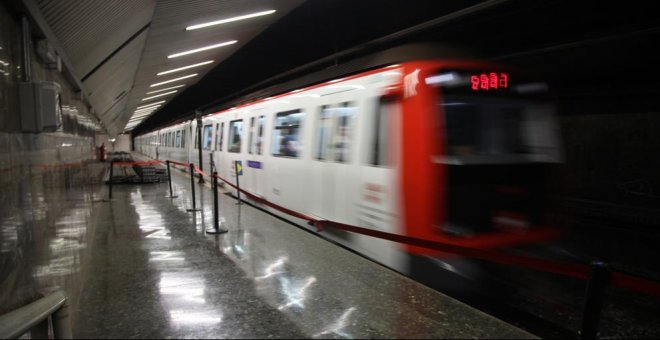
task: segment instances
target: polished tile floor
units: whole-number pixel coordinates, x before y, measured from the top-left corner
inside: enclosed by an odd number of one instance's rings
[[[221,194],[221,214],[226,220],[227,234],[209,235],[204,232],[212,224],[212,195],[209,187],[198,187],[198,206],[203,211],[190,214],[189,178],[175,171],[173,186],[178,198],[168,198],[168,184],[114,185],[112,201],[103,202],[107,188],[102,185],[95,186],[92,193],[67,191],[31,187],[32,207],[28,224],[38,237],[19,237],[12,249],[21,253],[12,257],[15,263],[3,262],[1,273],[11,275],[22,283],[2,286],[13,289],[0,295],[8,302],[12,295],[30,295],[56,285],[64,287],[72,298],[74,338],[533,338],[530,334],[478,311],[248,205],[236,205],[233,198]],[[26,215],[2,221],[3,233],[28,227],[24,222]]]

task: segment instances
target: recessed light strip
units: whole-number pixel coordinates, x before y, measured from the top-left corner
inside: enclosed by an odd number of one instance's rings
[[[150,85],[150,87],[154,87],[162,85],[169,83],[175,82],[180,80],[189,78],[194,77],[198,75],[197,73],[193,73],[195,74],[190,74],[182,77],[176,78],[161,82]]]
[[[271,14],[276,12],[276,10],[268,10],[265,11],[244,15],[215,21],[194,25],[186,27],[186,30],[193,30],[206,27],[237,21],[252,18]]]
[[[154,105],[161,104],[167,102],[164,100],[161,101],[152,103],[137,107],[135,108],[137,109],[146,108]]]
[[[137,111],[133,113],[133,116],[144,114],[150,114],[154,112],[156,110],[151,110],[147,111]]]
[[[161,92],[178,88],[183,87],[186,85],[184,84],[180,85],[179,85],[162,89],[148,92],[145,94],[151,94]]]
[[[231,41],[225,42],[217,44],[207,46],[195,49],[177,53],[168,56],[168,58],[173,58],[181,56],[199,52],[208,50],[221,47],[226,46],[233,44],[237,42],[237,40],[233,40]]]
[[[209,64],[214,62],[214,60],[208,60],[210,61],[206,61],[199,63],[178,68],[170,70],[157,73],[157,76],[159,76],[176,72],[188,69],[205,65]]]
[[[133,112],[134,116],[136,114],[149,113],[153,112],[158,108],[153,108],[155,109],[147,109],[135,111]]]
[[[142,101],[150,100],[151,99],[168,95],[178,92],[178,90],[172,90],[174,91],[167,92],[160,94],[145,98],[142,99]]]

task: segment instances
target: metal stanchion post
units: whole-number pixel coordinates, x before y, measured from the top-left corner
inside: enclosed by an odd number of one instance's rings
[[[603,301],[603,296],[604,290],[608,284],[610,279],[610,272],[609,267],[606,263],[599,261],[593,261],[590,266],[590,277],[586,287],[585,300],[583,308],[581,329],[579,333],[580,339],[596,339],[597,335]]]
[[[235,173],[237,189],[237,193],[238,201],[236,204],[238,205],[242,204],[240,193],[239,171],[238,166],[238,161],[235,161],[234,164],[235,164],[234,169],[235,169]]]
[[[191,184],[192,202],[192,209],[187,209],[187,211],[192,212],[199,211],[199,209],[196,209],[195,191],[194,174],[194,166],[191,162],[189,165],[190,177]]]
[[[210,234],[219,234],[223,233],[228,232],[228,229],[220,228],[219,215],[219,201],[217,185],[217,172],[213,172],[213,176],[211,181],[213,188],[214,206],[213,213],[214,224],[213,228],[209,228],[205,231]]]
[[[175,198],[178,196],[173,195],[173,193],[171,179],[170,161],[168,160],[166,160],[167,170],[168,180],[170,195],[169,197],[171,198]]]

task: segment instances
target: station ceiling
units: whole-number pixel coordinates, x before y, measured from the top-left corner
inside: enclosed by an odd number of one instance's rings
[[[329,67],[358,55],[410,42],[439,42],[465,46],[480,52],[485,58],[519,64],[543,72],[569,95],[584,95],[590,92],[659,92],[655,62],[660,56],[654,45],[660,42],[660,22],[651,2],[633,1],[624,3],[556,0],[534,1],[500,0],[306,0],[21,0],[25,7],[61,56],[65,66],[76,80],[103,127],[112,135],[124,132],[139,134],[183,118],[193,117],[195,109],[207,113],[228,101],[246,93],[311,71]],[[180,56],[172,56],[178,53],[211,45],[223,46]],[[227,19],[231,21],[197,29],[189,29],[193,25]],[[242,20],[235,19],[252,14],[256,15]]]

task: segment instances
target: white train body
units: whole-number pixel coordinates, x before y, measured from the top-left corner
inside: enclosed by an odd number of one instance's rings
[[[538,207],[527,206],[536,198],[537,165],[559,160],[558,143],[551,110],[540,104],[511,99],[497,91],[509,91],[509,74],[486,63],[449,60],[423,60],[392,65],[276,95],[202,117],[202,135],[203,171],[210,173],[211,157],[220,176],[235,184],[234,161],[242,164],[241,188],[287,209],[318,218],[401,235],[472,247],[495,248],[542,241],[553,237],[554,233],[540,225]],[[135,137],[135,150],[153,158],[199,164],[197,144],[197,121],[191,120]],[[407,273],[408,254],[437,256],[438,253],[362,235],[328,230],[322,234],[396,270]],[[475,138],[473,145],[455,138],[453,125],[465,129],[463,115],[483,120],[485,116],[504,117],[515,110],[517,124],[507,130],[499,125],[479,125],[478,136],[492,139],[484,149]],[[456,228],[481,224],[488,225],[489,231],[456,236]],[[495,197],[470,211],[473,194],[482,192]],[[304,227],[311,228],[305,221],[264,206],[268,210]],[[519,140],[509,142],[501,138],[514,133]],[[237,133],[241,139],[240,147],[234,144]],[[467,107],[475,110],[455,111]]]

